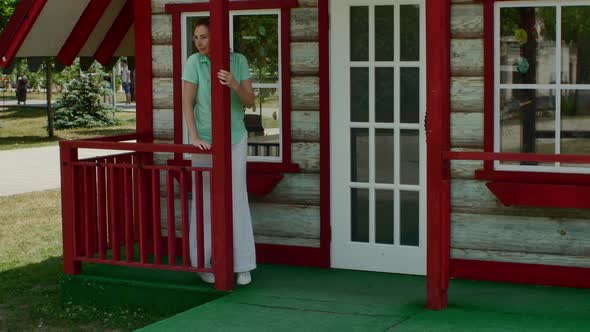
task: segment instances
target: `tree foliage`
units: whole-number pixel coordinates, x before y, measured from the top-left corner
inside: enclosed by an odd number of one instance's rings
[[[102,76],[95,73],[89,73],[73,78],[66,86],[67,92],[63,94],[58,100],[58,106],[55,112],[55,126],[57,129],[74,128],[85,128],[109,126],[119,124],[114,115],[115,109],[100,102],[105,91],[102,82]]]
[[[16,6],[19,1],[20,0],[0,0],[0,31],[1,33],[4,29],[9,20],[13,13]]]

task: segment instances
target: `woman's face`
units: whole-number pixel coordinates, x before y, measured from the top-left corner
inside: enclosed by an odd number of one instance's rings
[[[194,37],[193,39],[196,47],[201,55],[209,55],[209,30],[207,26],[203,25],[200,25],[195,28]]]

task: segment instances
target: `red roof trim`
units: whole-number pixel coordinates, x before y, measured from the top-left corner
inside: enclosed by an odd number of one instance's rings
[[[228,1],[229,10],[245,10],[262,9],[285,8],[293,8],[297,7],[297,0],[244,0],[240,1]],[[167,4],[165,4],[165,11],[170,14],[185,12],[192,12],[209,11],[209,2],[204,2],[200,3]]]
[[[105,67],[110,60],[129,30],[134,21],[133,3],[131,0],[127,0],[120,12],[95,53],[94,58]]]
[[[37,1],[33,0],[22,0],[17,6],[15,11],[1,37],[0,42],[0,67],[7,68],[14,58],[37,19],[42,10],[47,2],[47,0],[41,0]]]
[[[71,65],[99,21],[112,0],[91,0],[90,2],[78,20],[76,24],[57,56],[60,61],[67,66]]]

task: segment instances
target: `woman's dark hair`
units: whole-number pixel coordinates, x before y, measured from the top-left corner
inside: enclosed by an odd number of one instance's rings
[[[195,28],[199,26],[206,26],[209,30],[210,26],[210,23],[209,18],[199,18],[196,23]]]

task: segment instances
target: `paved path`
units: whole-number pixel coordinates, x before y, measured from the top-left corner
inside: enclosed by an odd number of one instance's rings
[[[30,148],[4,151],[0,151],[0,196],[5,196],[23,193],[53,189],[59,188],[61,185],[59,161],[59,146],[48,146],[50,147]],[[113,154],[119,152],[105,150],[101,151],[81,149],[79,152],[79,158],[86,158],[99,155]]]
[[[22,193],[52,189],[60,187],[59,156],[59,146],[49,146],[51,147],[31,148],[4,151],[0,151],[0,196],[12,195]]]

